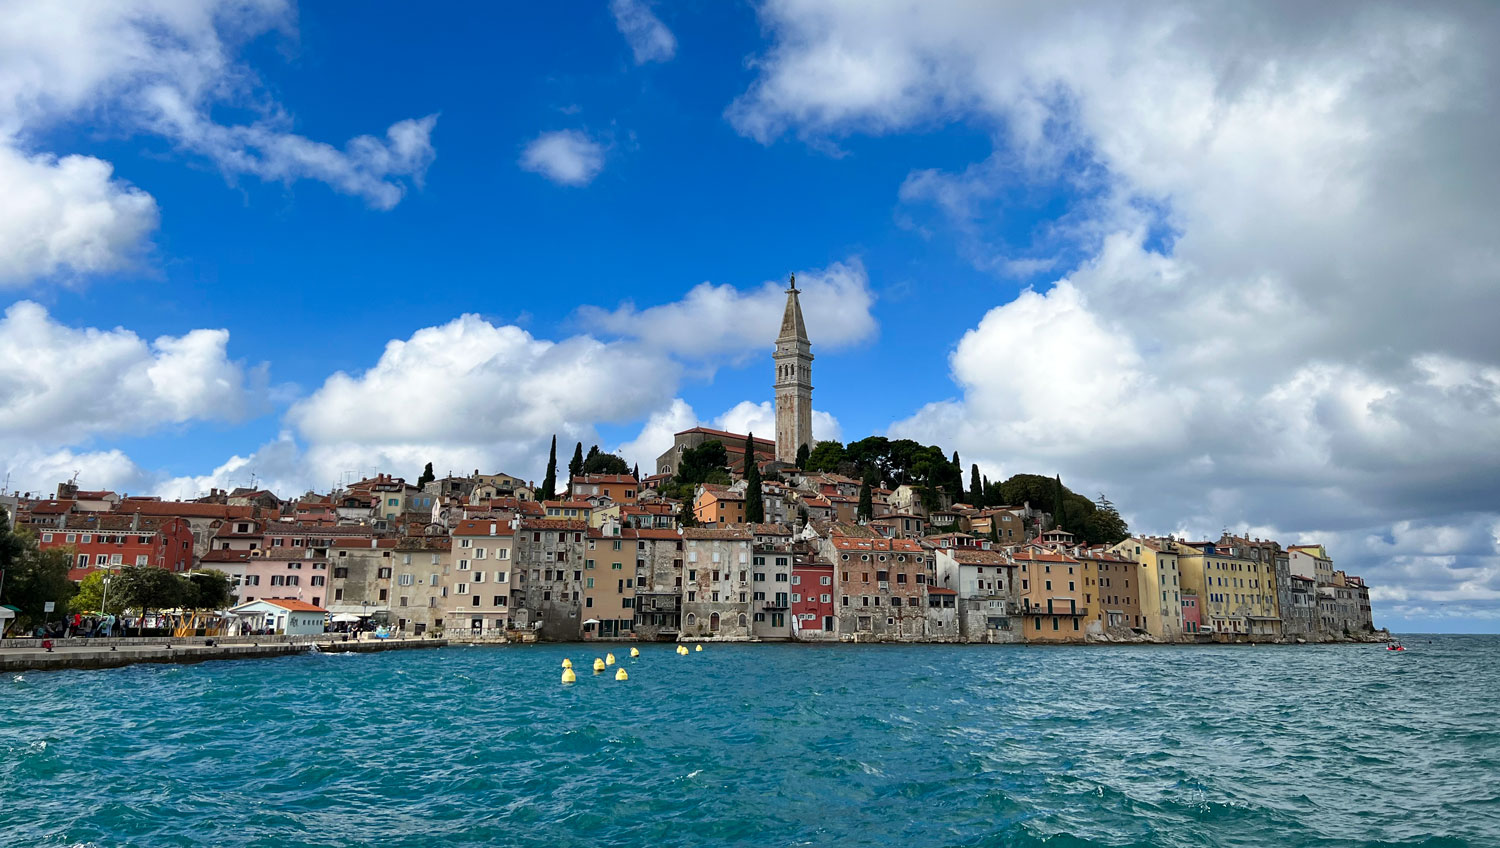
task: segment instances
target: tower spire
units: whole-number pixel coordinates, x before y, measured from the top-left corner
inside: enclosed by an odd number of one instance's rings
[[[810,367],[813,359],[793,273],[789,278],[784,316],[773,355],[775,366],[774,392],[776,412],[776,459],[792,465],[801,446],[812,444]]]

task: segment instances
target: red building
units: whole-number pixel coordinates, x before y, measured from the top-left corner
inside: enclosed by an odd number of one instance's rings
[[[791,606],[794,639],[800,633],[813,638],[834,636],[836,631],[833,596],[833,565],[828,562],[805,556],[797,556],[794,560],[791,581]]]
[[[69,576],[73,581],[81,580],[92,570],[102,568],[114,570],[127,566],[148,565],[179,572],[191,570],[194,561],[192,528],[184,518],[161,518],[101,513],[81,513],[67,516],[63,527],[39,530],[38,537],[40,549],[71,548],[74,562]]]
[[[1191,634],[1202,632],[1201,613],[1197,596],[1193,594],[1182,594],[1181,601],[1184,633]]]

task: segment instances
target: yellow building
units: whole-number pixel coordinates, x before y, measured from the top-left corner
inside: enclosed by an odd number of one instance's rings
[[[584,571],[583,602],[583,631],[585,639],[600,638],[633,638],[636,560],[638,541],[624,538],[617,523],[609,526],[589,529]]]
[[[1277,614],[1274,563],[1251,559],[1243,551],[1209,542],[1173,542],[1172,546],[1177,555],[1183,592],[1196,592],[1199,600],[1201,621],[1205,632],[1273,637],[1280,636],[1280,620]]]
[[[1141,612],[1147,632],[1159,639],[1176,640],[1182,637],[1184,631],[1181,594],[1182,590],[1178,559],[1170,544],[1161,540],[1133,536],[1118,544],[1111,550],[1138,563],[1138,574]]]

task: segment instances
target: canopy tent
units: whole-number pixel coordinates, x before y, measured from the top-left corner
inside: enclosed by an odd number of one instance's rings
[[[344,613],[332,617],[331,621],[335,623],[356,623],[361,620],[361,616]]]

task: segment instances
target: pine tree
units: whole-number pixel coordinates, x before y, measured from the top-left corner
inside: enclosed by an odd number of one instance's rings
[[[977,464],[971,465],[970,486],[970,495],[971,505],[977,508],[981,508],[985,505],[984,500],[984,490],[981,483],[981,478]]]
[[[807,470],[810,457],[810,448],[808,444],[804,443],[798,449],[795,462],[798,469]]]
[[[540,500],[554,500],[557,473],[556,438],[555,433],[552,439],[547,468],[540,494]]]
[[[747,523],[761,523],[765,522],[762,488],[762,482],[758,463],[754,461],[753,444],[753,434],[747,435],[745,469],[746,492],[745,499],[745,514]]]
[[[873,516],[873,506],[872,487],[870,478],[867,474],[861,484],[857,509],[857,520],[864,522],[870,520]]]

